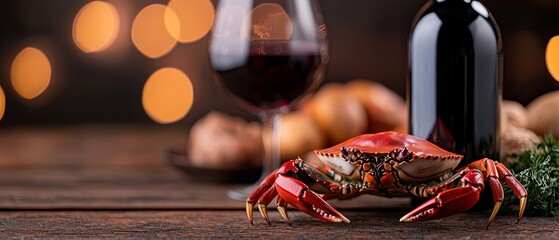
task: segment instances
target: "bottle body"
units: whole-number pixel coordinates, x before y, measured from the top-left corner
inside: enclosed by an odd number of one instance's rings
[[[484,157],[498,160],[500,121],[502,50],[501,38],[497,25],[487,10],[479,1],[455,0],[433,0],[425,5],[416,18],[409,41],[409,70],[408,75],[409,127],[410,134],[426,139],[449,151],[466,156],[460,166]]]

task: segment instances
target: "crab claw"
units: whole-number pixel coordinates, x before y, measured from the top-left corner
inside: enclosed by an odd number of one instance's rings
[[[424,203],[401,218],[399,222],[413,222],[431,219],[441,218],[468,210],[476,204],[479,199],[481,189],[471,186],[466,186],[464,187],[456,188],[447,190],[440,193],[435,197],[430,199]]]
[[[349,223],[350,221],[344,216],[336,210],[317,194],[311,190],[302,181],[279,174],[275,182],[275,184],[278,194],[289,204],[301,211],[320,219],[331,222],[344,222]]]

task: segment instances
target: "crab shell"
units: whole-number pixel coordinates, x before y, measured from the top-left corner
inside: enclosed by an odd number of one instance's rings
[[[412,155],[412,159],[405,162],[395,163],[391,163],[398,173],[399,178],[401,182],[417,183],[430,181],[452,171],[462,160],[463,156],[449,152],[428,141],[422,139],[411,135],[394,132],[384,132],[382,133],[361,135],[350,139],[335,146],[320,150],[315,150],[315,154],[327,165],[336,172],[352,178],[358,176],[360,167],[359,164],[349,162],[342,157],[340,150],[343,147],[357,149],[366,154],[381,155],[388,154],[393,150],[398,148],[402,149],[406,147]]]

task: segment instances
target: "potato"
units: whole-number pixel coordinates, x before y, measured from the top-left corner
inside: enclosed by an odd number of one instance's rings
[[[236,117],[230,116],[224,113],[213,111],[208,114],[193,125],[191,129],[187,148],[191,162],[194,166],[225,169],[230,168],[239,168],[253,166],[257,166],[261,164],[262,144],[262,128],[260,124],[254,122],[248,123],[243,119]]]
[[[535,144],[539,142],[540,138],[533,132],[527,129],[523,128],[517,127],[512,124],[502,129],[500,137],[501,137],[500,144],[500,159],[505,161],[507,163],[511,163],[517,159],[510,156],[513,154],[519,154],[528,149],[535,149]]]
[[[528,112],[524,106],[517,102],[508,100],[503,100],[501,107],[501,117],[502,127],[506,127],[509,124],[516,127],[525,128],[528,123]]]
[[[317,123],[328,138],[330,144],[336,144],[358,135],[365,133],[368,126],[367,113],[357,98],[344,89],[343,85],[336,83],[331,83],[323,86],[319,92],[313,97],[303,109],[310,114]]]
[[[303,112],[292,112],[282,117],[281,124],[281,133],[280,140],[281,158],[284,160],[290,160],[302,155],[307,152],[313,150],[323,148],[326,146],[326,139],[320,128],[310,116]]]
[[[534,100],[529,104],[527,108],[528,112],[528,129],[532,130],[538,135],[542,136],[548,133],[552,133],[555,138],[559,138],[559,91],[554,91],[541,96]]]
[[[379,83],[373,81],[362,79],[348,81],[347,88],[349,93],[357,98],[366,109],[369,121],[368,124],[368,128],[369,132],[378,132],[395,130],[407,132],[407,119],[408,111],[404,99],[394,92]]]

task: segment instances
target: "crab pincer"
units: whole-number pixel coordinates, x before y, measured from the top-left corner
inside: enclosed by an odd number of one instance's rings
[[[283,176],[284,175],[279,175],[275,183],[280,197],[286,201],[289,204],[301,211],[320,219],[331,222],[344,222],[349,223],[350,221],[335,209],[317,194],[313,191],[309,189],[307,185],[296,179]]]
[[[435,197],[430,199],[400,219],[401,222],[412,222],[424,220],[442,218],[454,214],[466,211],[475,205],[478,201],[481,193],[484,189],[486,179],[489,183],[493,194],[494,203],[494,207],[486,228],[489,228],[496,216],[501,206],[504,196],[503,189],[501,183],[503,180],[512,190],[516,197],[520,199],[520,208],[517,223],[519,222],[523,214],[526,204],[527,192],[517,179],[513,177],[510,171],[503,165],[490,159],[485,158],[474,162],[465,167],[461,172],[461,181],[459,187],[442,191]]]
[[[268,224],[271,224],[265,207],[270,203],[273,198],[277,196],[277,208],[283,218],[291,225],[291,223],[288,217],[286,208],[288,204],[293,206],[297,209],[317,218],[327,221],[334,222],[345,222],[349,223],[349,220],[335,209],[305,184],[299,180],[285,175],[294,174],[300,171],[298,164],[298,160],[292,160],[285,163],[277,170],[272,173],[256,188],[252,192],[247,199],[246,206],[247,216],[252,225],[252,214],[253,206],[257,204],[260,212]]]

